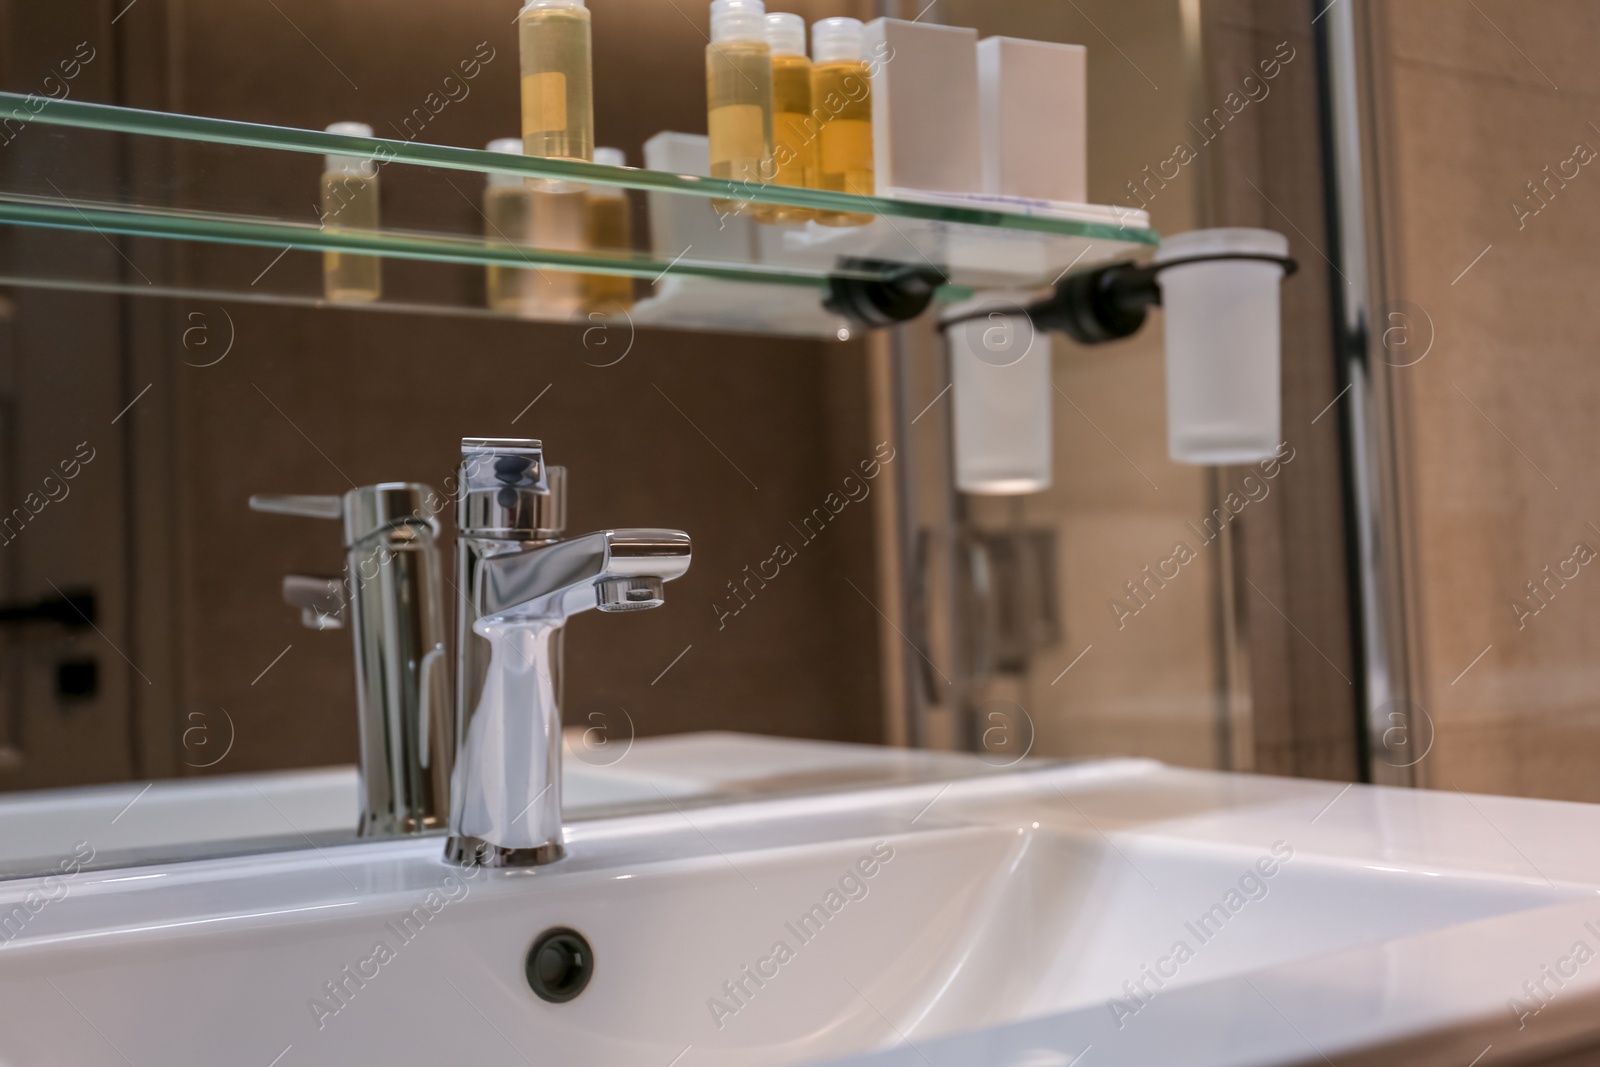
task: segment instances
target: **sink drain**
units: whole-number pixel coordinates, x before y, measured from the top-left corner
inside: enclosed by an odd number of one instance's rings
[[[562,1003],[572,1000],[582,993],[593,975],[594,963],[592,950],[586,939],[576,931],[566,927],[556,927],[545,931],[535,940],[526,957],[525,972],[528,984],[539,997],[547,1002]]]

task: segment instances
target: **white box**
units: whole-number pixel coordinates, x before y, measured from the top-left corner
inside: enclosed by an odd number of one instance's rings
[[[738,215],[719,213],[708,198],[651,191],[647,195],[652,251],[657,258],[669,263],[693,247],[692,258],[744,263],[755,262],[755,225],[748,211]],[[661,131],[643,144],[646,169],[699,177],[710,177],[709,138],[703,135]]]
[[[982,192],[978,106],[977,30],[880,18],[865,26],[866,58],[872,69],[872,107],[877,194],[887,196],[897,189],[960,193]]]
[[[983,187],[984,193],[1049,201],[1082,203],[1088,200],[1086,156],[1087,124],[1086,50],[1084,46],[991,36],[977,44]]]
[[[668,272],[659,281],[652,296],[636,304],[630,315],[640,325],[656,323],[724,332],[776,333],[830,340],[848,338],[853,324],[823,309],[818,291],[800,286],[752,284]],[[763,247],[781,264],[782,233],[794,227],[758,225],[749,210],[736,214],[719,212],[708,198],[651,191],[647,193],[652,253],[665,264],[689,252],[685,259],[732,263],[757,263]],[[710,177],[709,137],[668,131],[656,134],[644,144],[645,167],[652,170],[702,177]],[[831,265],[831,256],[820,265]]]

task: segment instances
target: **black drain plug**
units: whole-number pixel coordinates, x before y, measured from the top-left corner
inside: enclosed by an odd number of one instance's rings
[[[591,946],[581,934],[569,928],[555,927],[542,932],[531,946],[525,961],[525,973],[529,986],[543,1000],[554,1003],[569,1002],[583,992],[593,975],[594,961]]]

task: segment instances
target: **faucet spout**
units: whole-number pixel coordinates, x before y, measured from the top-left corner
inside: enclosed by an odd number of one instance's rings
[[[662,602],[662,583],[683,576],[692,560],[691,537],[682,531],[655,529],[630,529],[599,532],[542,546],[488,555],[481,561],[480,582],[473,590],[480,618],[520,618],[562,620],[587,610],[624,611],[659,607]]]

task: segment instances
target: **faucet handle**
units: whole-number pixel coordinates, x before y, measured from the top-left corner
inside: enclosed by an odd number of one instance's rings
[[[566,494],[568,472],[566,466],[548,465],[547,470],[548,492],[540,497],[536,503],[535,530],[540,539],[559,539],[564,535],[567,523]]]
[[[353,489],[342,496],[320,495],[258,494],[250,496],[249,505],[253,511],[330,520],[343,520],[345,544],[352,547],[374,535],[401,524],[425,524],[435,538],[441,533],[435,514],[444,506],[444,499],[427,485],[403,482],[386,482]]]
[[[337,520],[343,519],[343,502],[340,496],[313,495],[256,494],[250,497],[249,504],[252,511],[322,519]]]
[[[487,438],[463,438],[458,505],[458,527],[465,536],[510,541],[557,540],[565,530],[565,468],[546,465],[541,441],[531,439]]]

